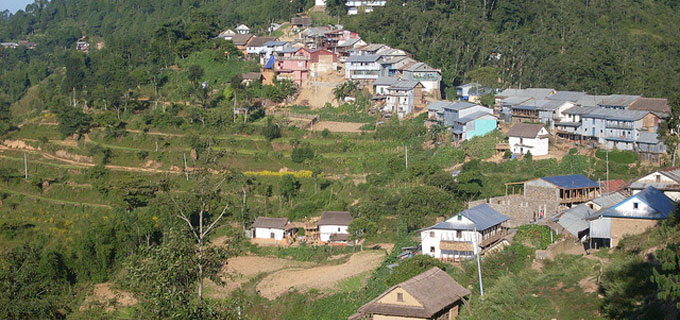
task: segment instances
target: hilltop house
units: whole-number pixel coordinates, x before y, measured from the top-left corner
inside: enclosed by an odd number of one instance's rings
[[[424,63],[420,62],[412,65],[405,69],[403,73],[402,77],[407,80],[419,81],[423,86],[425,92],[436,95],[438,97],[440,93],[441,74],[441,70],[433,68]]]
[[[348,15],[355,15],[361,12],[369,13],[373,12],[375,7],[385,7],[387,0],[346,0],[347,12]]]
[[[425,319],[452,320],[456,318],[465,302],[466,298],[471,295],[470,291],[459,284],[448,274],[437,267],[433,268],[392,287],[376,298],[359,308],[356,314],[350,316],[347,320],[392,319]]]
[[[286,233],[286,227],[289,223],[288,219],[280,218],[258,217],[255,221],[252,226],[253,234],[253,238],[257,239],[261,239],[284,240]]]
[[[345,79],[352,81],[358,81],[365,84],[377,79],[381,68],[379,61],[380,57],[376,55],[350,55],[345,64]]]
[[[535,156],[548,155],[549,133],[542,124],[516,123],[508,132],[509,142],[511,153],[523,155],[530,153]]]
[[[236,28],[236,32],[239,34],[249,34],[250,32],[250,28],[247,26],[243,24],[241,24]]]
[[[303,48],[296,48],[292,50],[287,50],[283,52],[283,56],[275,58],[273,69],[277,74],[277,79],[286,79],[292,81],[298,85],[302,85],[302,82],[308,78],[309,70],[309,60],[310,54],[308,50]],[[265,67],[266,67],[270,64],[268,63]]]
[[[506,233],[506,229],[502,224],[510,218],[495,210],[486,203],[466,210],[444,221],[427,228],[420,230],[421,236],[422,254],[431,256],[437,259],[454,260],[467,259],[477,254],[481,254],[485,249],[499,242]]]
[[[610,208],[601,210],[586,218],[589,222],[589,233],[591,241],[595,242],[595,247],[616,247],[623,236],[638,234],[643,232],[647,229],[656,226],[660,220],[667,219],[672,211],[675,207],[675,203],[662,192],[650,186]]]
[[[409,114],[413,113],[415,108],[423,105],[423,86],[418,81],[400,80],[397,81],[386,90],[386,101],[382,111],[392,113],[396,112],[400,119]]]
[[[632,194],[636,194],[651,186],[660,191],[674,201],[680,201],[680,167],[668,167],[656,171],[632,182],[628,188]]]
[[[443,112],[444,124],[452,130],[454,141],[459,142],[465,141],[477,136],[482,136],[496,129],[497,127],[497,119],[493,114],[493,110],[480,105],[473,104],[468,102],[457,102],[443,106]]]
[[[324,211],[321,216],[317,224],[319,231],[320,241],[327,243],[336,243],[345,244],[349,243],[349,234],[347,230],[353,219],[348,211]]]
[[[227,41],[232,40],[232,39],[236,34],[237,33],[230,29],[228,29],[218,34],[217,38],[220,38]]]
[[[600,192],[600,187],[598,183],[589,179],[581,174],[575,175],[554,176],[535,179],[524,182],[523,192],[525,197],[529,194],[547,199],[554,199],[558,204],[570,207],[573,205],[589,201],[599,196]],[[540,215],[541,216],[549,213],[545,212]]]
[[[530,99],[519,104],[511,106],[511,116],[513,121],[540,122],[548,125],[552,129],[554,126],[555,122],[561,122],[563,118],[563,112],[575,106],[574,103],[568,101],[541,99]]]

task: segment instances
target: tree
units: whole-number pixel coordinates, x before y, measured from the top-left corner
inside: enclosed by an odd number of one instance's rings
[[[225,199],[225,191],[224,183],[227,179],[223,172],[217,183],[211,181],[212,177],[206,165],[210,162],[211,155],[205,157],[204,167],[198,169],[194,176],[197,183],[193,189],[185,195],[177,196],[170,193],[169,187],[164,190],[174,207],[176,217],[185,223],[185,227],[189,232],[197,246],[195,265],[196,269],[197,301],[199,318],[202,318],[203,296],[203,280],[206,275],[210,275],[215,272],[215,268],[205,268],[211,265],[206,259],[205,250],[209,235],[229,211],[231,203]]]
[[[198,83],[203,76],[204,75],[204,71],[202,67],[201,66],[196,64],[193,64],[188,67],[187,74],[187,78],[191,81],[194,86],[198,86]]]
[[[292,201],[297,195],[301,187],[301,184],[293,175],[287,174],[282,177],[280,185],[280,192],[283,197],[288,201],[290,207],[292,207]]]
[[[265,125],[262,129],[262,133],[265,138],[269,141],[273,140],[277,138],[281,137],[281,130],[278,124],[276,123],[275,123],[274,119],[270,116],[271,117],[267,117]]]
[[[363,216],[361,216],[352,220],[352,221],[348,227],[348,232],[350,235],[350,239],[354,241],[359,241],[363,239],[368,235],[374,235],[377,231],[377,224],[374,222]],[[361,241],[361,249],[363,252],[363,241]]]
[[[343,0],[326,0],[326,12],[331,16],[333,16],[338,17],[346,15],[347,11],[346,6],[346,2]]]
[[[661,123],[659,127],[659,137],[667,147],[669,153],[671,153],[672,165],[675,166],[678,150],[680,147],[680,95],[676,94],[668,100],[671,107],[671,114],[669,118]]]
[[[454,199],[446,192],[438,188],[430,186],[421,186],[412,188],[405,193],[400,200],[397,207],[398,212],[402,220],[406,225],[408,232],[422,227],[425,217],[429,214],[435,213],[440,214],[445,214],[451,210]]]
[[[63,105],[55,108],[55,112],[59,123],[59,130],[64,138],[74,135],[79,136],[88,132],[89,131],[91,118],[80,109]]]
[[[291,158],[293,162],[297,163],[301,163],[305,161],[306,160],[310,160],[314,158],[314,150],[309,146],[302,146],[304,147],[300,147],[294,148],[291,154]]]
[[[659,287],[658,298],[667,301],[674,301],[676,304],[676,308],[680,308],[680,245],[676,244],[670,244],[667,248],[657,251],[657,259],[661,264],[660,268],[656,266],[653,270],[652,282],[656,284]]]
[[[11,122],[12,116],[10,108],[10,103],[6,97],[0,95],[0,136],[2,136],[9,132],[12,124]]]

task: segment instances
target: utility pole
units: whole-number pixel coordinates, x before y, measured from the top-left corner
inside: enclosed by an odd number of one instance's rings
[[[27,156],[25,152],[24,153],[24,159],[25,175],[25,179],[28,180],[27,165]]]
[[[607,147],[606,156],[606,173],[607,185],[607,189],[606,191],[608,195],[610,191],[609,182],[609,150]]]
[[[481,266],[479,247],[477,243],[478,237],[476,226],[475,227],[474,231],[475,243],[475,249],[477,252],[476,257],[477,261],[478,273],[479,282],[480,290],[480,295],[483,300],[484,294],[483,283],[482,279]]]
[[[406,169],[408,169],[408,148],[406,144],[405,146],[405,161]]]
[[[184,160],[185,170],[186,180],[188,181],[189,179],[188,168],[187,166],[186,153],[184,153]]]

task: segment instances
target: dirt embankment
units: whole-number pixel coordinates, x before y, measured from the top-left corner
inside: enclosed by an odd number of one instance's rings
[[[346,263],[338,265],[330,265],[304,269],[289,269],[276,272],[263,279],[257,286],[260,295],[271,300],[287,292],[292,288],[303,291],[314,288],[317,289],[327,289],[336,286],[338,282],[377,268],[383,260],[385,256],[384,252],[378,251],[367,251],[352,255]]]
[[[118,307],[126,307],[136,305],[138,301],[131,293],[115,289],[113,289],[111,283],[101,283],[95,285],[92,293],[87,296],[80,308],[81,311],[86,310],[94,306],[101,306],[108,312],[114,311]]]
[[[310,129],[313,131],[322,131],[327,128],[331,132],[356,133],[360,133],[363,131],[359,129],[366,123],[339,122],[331,121],[320,121],[313,125]]]

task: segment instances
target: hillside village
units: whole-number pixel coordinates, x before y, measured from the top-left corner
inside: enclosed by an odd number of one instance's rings
[[[304,9],[251,27],[244,18],[230,25],[219,25],[199,49],[186,49],[195,38],[170,40],[171,22],[155,32],[180,48],[181,56],[154,72],[135,68],[125,90],[105,86],[114,76],[99,59],[117,45],[94,36],[71,37],[65,67],[28,89],[27,93],[8,105],[13,121],[0,136],[0,288],[10,293],[0,300],[0,318],[131,319],[149,318],[208,319],[489,319],[674,319],[680,316],[677,292],[677,244],[680,239],[680,168],[677,164],[677,101],[670,97],[649,97],[627,93],[591,94],[589,89],[525,87],[470,78],[452,87],[443,66],[432,66],[401,47],[366,41],[369,36],[346,28],[326,8],[330,0],[315,0]],[[350,18],[380,13],[389,1],[336,1]],[[0,43],[0,55],[37,53],[45,44],[31,38]],[[83,82],[59,93],[45,93],[75,78]],[[489,61],[505,59],[498,49],[482,55]]]

